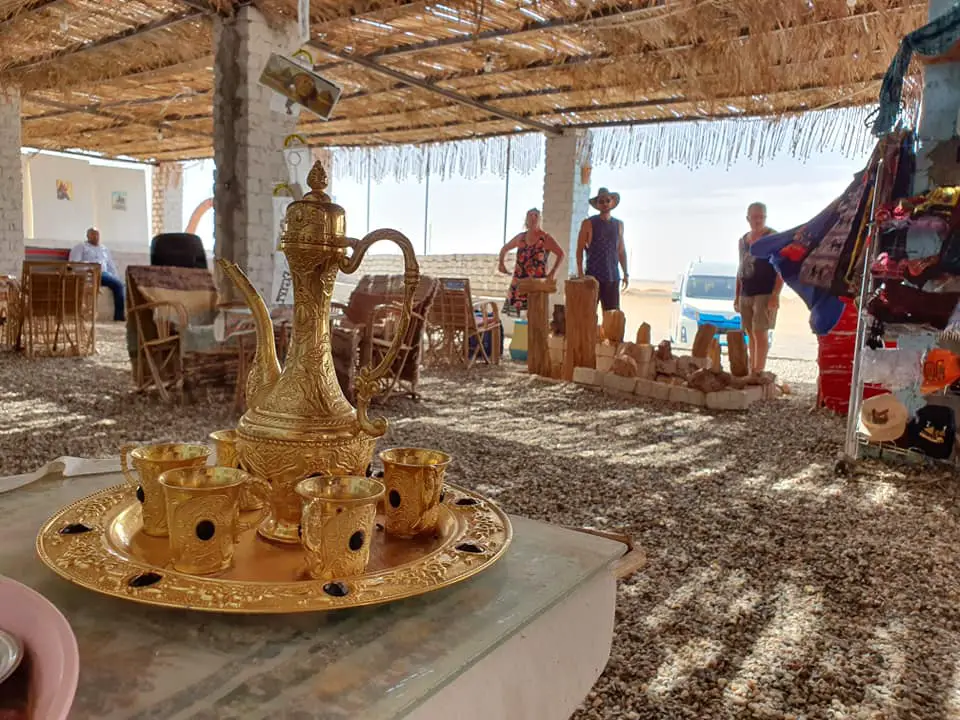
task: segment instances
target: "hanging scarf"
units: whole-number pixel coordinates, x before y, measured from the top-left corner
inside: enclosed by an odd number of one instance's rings
[[[873,135],[881,137],[893,129],[900,113],[903,81],[914,51],[930,58],[945,54],[960,40],[960,5],[955,4],[950,10],[929,23],[905,36],[901,42],[900,47],[884,76],[880,93],[878,114],[873,126]]]

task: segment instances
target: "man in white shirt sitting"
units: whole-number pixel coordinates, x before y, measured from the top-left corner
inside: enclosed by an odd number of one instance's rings
[[[118,277],[118,272],[109,250],[100,244],[100,232],[94,228],[89,228],[86,233],[86,242],[76,245],[70,252],[69,261],[74,262],[96,263],[101,266],[101,284],[107,287],[112,291],[114,298],[114,321],[124,321],[124,282]]]

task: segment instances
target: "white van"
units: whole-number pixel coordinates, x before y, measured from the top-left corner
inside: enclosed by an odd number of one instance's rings
[[[717,327],[721,346],[726,344],[726,332],[741,329],[741,317],[734,309],[737,268],[735,264],[704,262],[691,263],[686,273],[681,275],[672,295],[673,305],[671,328],[671,342],[679,346],[691,346],[700,324],[711,324]]]

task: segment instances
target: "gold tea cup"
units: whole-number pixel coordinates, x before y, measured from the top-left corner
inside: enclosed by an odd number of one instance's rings
[[[266,482],[236,468],[203,466],[171,470],[162,474],[159,481],[163,488],[169,527],[169,538],[171,562],[176,571],[199,576],[219,572],[231,566],[235,548],[241,533],[256,527],[268,511],[262,505],[257,517],[244,521],[239,520],[241,491],[246,488],[265,500],[271,491]]]
[[[300,481],[295,488],[302,499],[301,540],[306,550],[308,561],[307,571],[311,578],[329,580],[360,575],[364,572],[369,561],[378,503],[385,493],[384,485],[375,479],[357,476],[316,476]]]
[[[124,444],[120,450],[121,467],[126,480],[137,488],[136,495],[141,504],[143,523],[143,532],[149,536],[162,537],[167,535],[166,509],[162,487],[159,482],[160,475],[167,471],[182,468],[201,467],[205,466],[211,452],[209,446],[183,443],[162,443],[148,445]],[[136,475],[131,471],[128,462],[128,455],[132,462]]]
[[[237,446],[237,431],[232,429],[211,432],[208,437],[213,442],[217,456],[216,465],[221,467],[236,468],[241,468]],[[241,490],[240,510],[245,511],[258,510],[264,506],[263,501],[245,486]]]
[[[381,452],[379,456],[384,466],[383,482],[386,489],[385,514],[385,529],[387,533],[400,538],[411,538],[435,529],[439,519],[439,505],[445,471],[452,458],[444,452],[420,448],[395,448]]]

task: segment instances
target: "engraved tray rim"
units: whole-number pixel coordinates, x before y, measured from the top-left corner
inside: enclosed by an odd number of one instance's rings
[[[451,483],[444,483],[446,509],[453,514],[458,526],[451,539],[424,556],[381,571],[338,580],[350,589],[342,598],[325,592],[326,579],[283,582],[227,579],[186,574],[117,554],[103,538],[110,531],[101,521],[106,517],[115,517],[136,501],[131,485],[116,485],[94,492],[59,509],[40,527],[35,546],[41,562],[62,578],[81,587],[115,598],[156,606],[228,614],[287,614],[325,611],[381,604],[413,597],[450,586],[485,571],[504,555],[513,538],[512,524],[504,511],[484,496]],[[129,581],[148,572],[162,574],[162,580],[144,587],[131,586]],[[481,554],[459,550],[454,546],[479,541],[485,542]],[[93,530],[67,535],[60,530],[80,521]],[[474,499],[474,504],[456,505],[462,499]],[[273,589],[268,595],[263,592],[265,586]],[[250,603],[250,594],[259,596]]]

